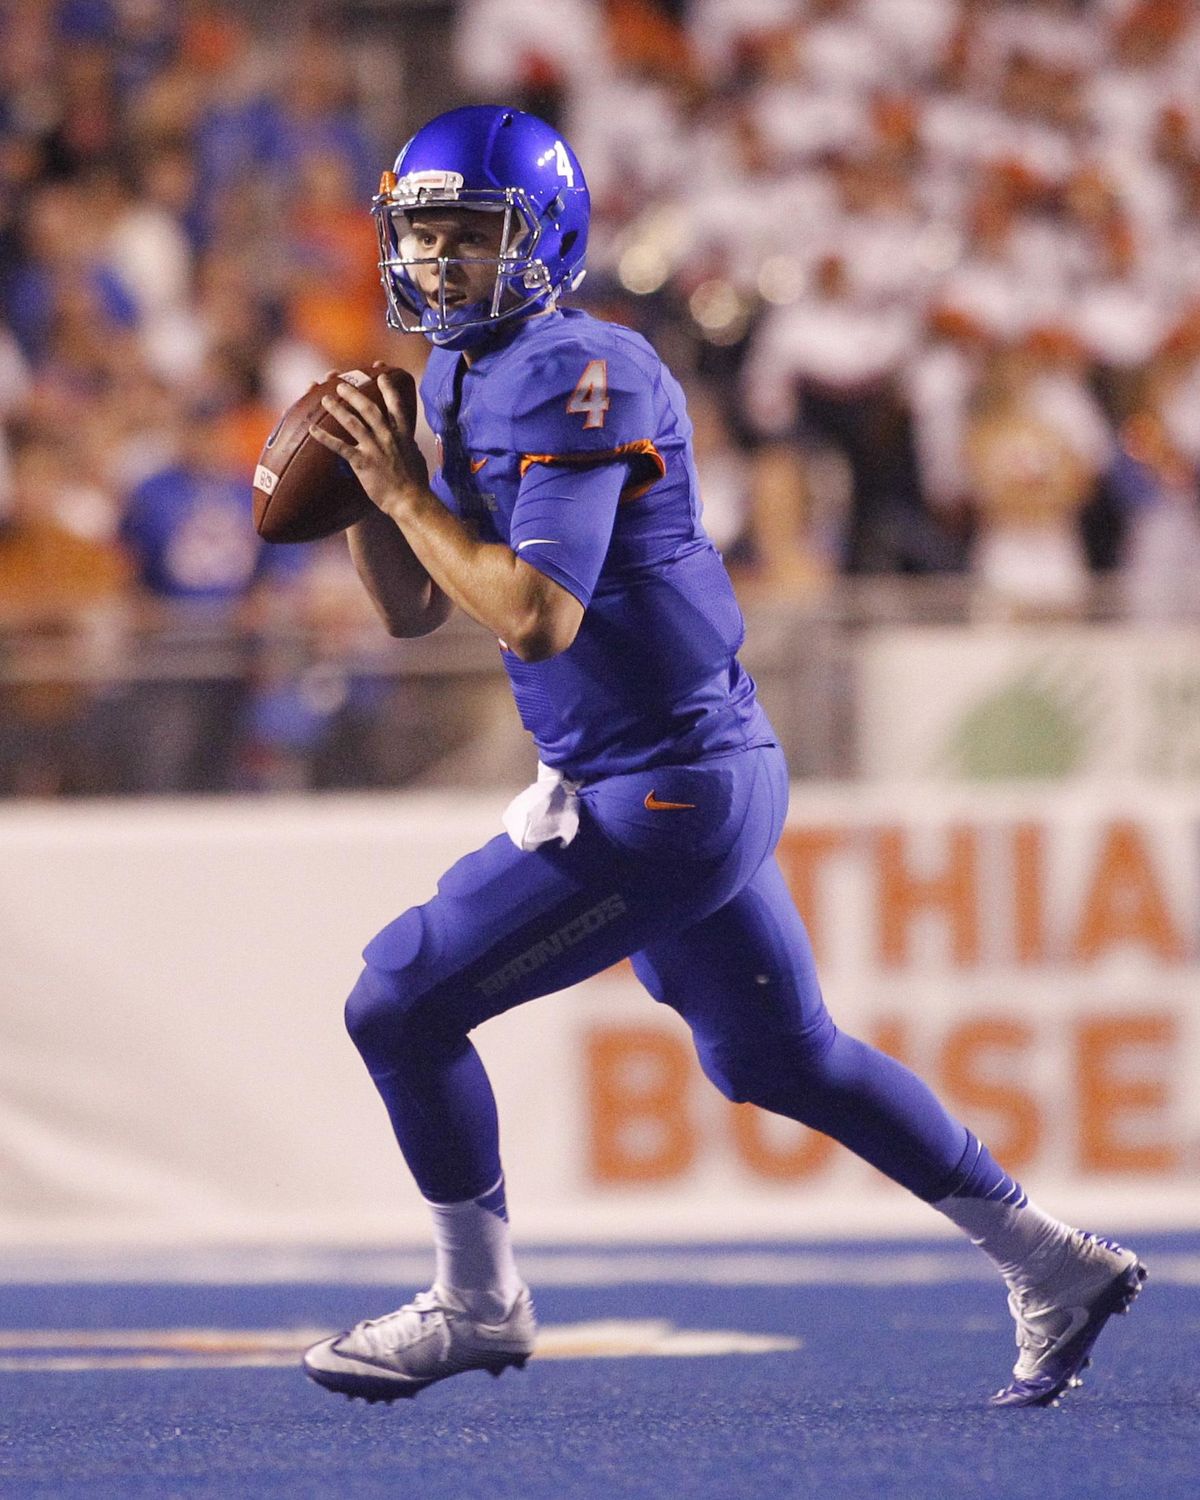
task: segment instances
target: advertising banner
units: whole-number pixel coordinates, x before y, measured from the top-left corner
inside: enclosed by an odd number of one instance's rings
[[[1184,628],[1042,626],[904,628],[866,633],[858,646],[856,695],[860,771],[869,778],[987,781],[1121,777],[1200,787],[1200,630]]]
[[[442,795],[168,805],[8,808],[0,821],[0,913],[6,952],[0,1057],[0,1243],[424,1242],[427,1216],[395,1150],[385,1114],[341,1024],[364,941],[406,906],[427,898],[447,864],[497,831],[501,800]],[[839,1024],[912,1064],[1046,1207],[1097,1229],[1199,1224],[1200,1060],[1200,799],[1129,786],[1121,790],[797,789],[780,859],[813,937],[827,1000]],[[475,1033],[497,1089],[513,1222],[524,1240],[720,1239],[939,1232],[940,1217],[821,1136],[720,1096],[699,1072],[683,1023],[647,996],[626,965],[495,1020]]]

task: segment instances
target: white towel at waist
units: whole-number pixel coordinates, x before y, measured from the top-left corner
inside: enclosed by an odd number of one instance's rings
[[[537,780],[514,798],[503,813],[503,824],[512,842],[521,850],[533,850],[557,837],[565,847],[577,834],[579,822],[578,797],[579,783],[568,780],[559,772],[539,762]]]

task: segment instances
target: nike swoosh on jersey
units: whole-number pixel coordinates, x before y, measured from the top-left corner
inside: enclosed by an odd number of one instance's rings
[[[694,809],[697,804],[658,800],[652,789],[644,800],[644,807],[649,810],[679,810]]]
[[[488,460],[486,456],[482,458],[470,460],[470,469],[472,474],[478,473],[486,464]]]
[[[558,544],[557,539],[546,539],[535,538],[524,540],[518,543],[515,549],[518,553],[526,547],[533,545],[554,545]]]

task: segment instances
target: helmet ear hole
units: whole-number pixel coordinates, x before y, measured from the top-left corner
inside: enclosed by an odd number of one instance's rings
[[[563,235],[561,245],[561,253],[564,257],[569,254],[578,238],[578,231],[574,230],[569,230]]]

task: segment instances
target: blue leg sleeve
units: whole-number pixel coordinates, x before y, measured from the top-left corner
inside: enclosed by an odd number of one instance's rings
[[[653,945],[634,957],[634,968],[653,996],[676,1009],[691,1025],[703,1069],[728,1098],[753,1103],[826,1133],[922,1198],[932,1202],[954,1188],[969,1140],[966,1128],[946,1112],[929,1088],[905,1066],[837,1029],[823,1004],[807,935],[776,863],[771,859],[727,905],[686,932]]]
[[[436,1028],[415,1026],[408,1030],[394,1019],[399,1004],[395,977],[367,967],[347,1000],[346,1022],[386,1107],[396,1139],[424,1197],[431,1202],[458,1202],[484,1194],[501,1175],[497,1113],[492,1088],[479,1055],[466,1036],[439,1034]]]

